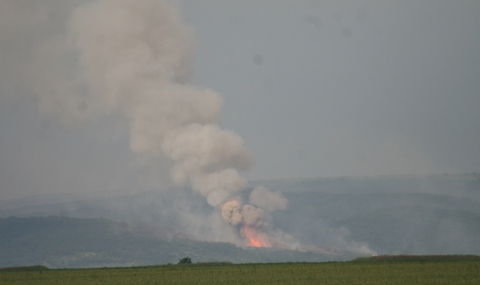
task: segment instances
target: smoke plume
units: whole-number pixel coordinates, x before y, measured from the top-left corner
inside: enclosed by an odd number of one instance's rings
[[[269,213],[278,209],[285,209],[288,201],[281,193],[275,193],[264,187],[260,186],[253,189],[250,195],[250,204],[244,204],[238,198],[228,201],[222,205],[221,214],[223,219],[232,226],[237,228],[239,234],[247,241],[247,245],[259,247],[266,247],[275,246],[293,248],[297,248],[294,244],[293,238],[277,229],[272,229],[269,225],[268,221],[270,218]],[[252,205],[253,204],[261,208],[258,208]]]
[[[138,204],[139,208],[151,207],[180,230],[199,238],[214,241],[228,241],[238,245],[276,247],[304,250],[319,250],[298,244],[295,238],[272,226],[272,212],[288,207],[288,200],[279,192],[274,192],[262,186],[256,187],[248,195],[240,192],[247,189],[248,183],[241,173],[254,165],[254,157],[246,148],[241,137],[232,131],[224,129],[218,122],[223,102],[221,96],[212,90],[196,87],[189,83],[193,72],[195,44],[193,29],[182,22],[178,12],[169,0],[45,0],[41,1],[21,0],[0,0],[0,64],[3,72],[0,77],[1,99],[14,94],[28,94],[30,100],[36,104],[42,114],[52,116],[68,126],[84,126],[103,118],[110,118],[122,128],[122,135],[128,130],[130,150],[140,158],[155,163],[167,159],[172,162],[171,179],[178,186],[175,192],[162,193],[161,203],[153,203],[149,195]],[[71,180],[63,177],[71,191],[89,188],[102,189],[94,180],[88,188],[81,184],[73,189]],[[115,182],[111,189],[122,187],[126,178]],[[82,180],[82,175],[72,168],[72,176]],[[18,92],[10,92],[6,86],[16,86]],[[114,163],[107,160],[108,169]],[[204,196],[206,203],[197,197]]]
[[[79,59],[80,79],[84,80],[90,94],[94,94],[95,108],[105,113],[119,113],[128,119],[130,132],[130,146],[133,151],[153,157],[165,155],[174,161],[172,176],[174,182],[179,186],[189,186],[206,197],[209,204],[215,206],[246,186],[246,181],[238,172],[249,168],[253,162],[252,156],[245,148],[242,139],[234,133],[220,128],[217,122],[222,103],[221,97],[213,91],[192,86],[187,83],[192,71],[194,44],[192,29],[181,22],[178,12],[165,1],[101,0],[76,10],[73,17],[70,44],[78,51]]]
[[[286,207],[288,201],[279,193],[274,193],[263,187],[253,190],[249,204],[244,204],[238,197],[238,193],[246,188],[248,183],[240,173],[249,169],[254,164],[254,157],[245,147],[242,138],[234,132],[222,128],[218,123],[222,102],[221,96],[212,90],[192,86],[189,81],[192,74],[195,45],[193,30],[182,22],[178,12],[172,4],[165,0],[97,0],[83,5],[74,10],[64,37],[54,36],[44,42],[33,52],[35,60],[26,75],[36,95],[35,100],[43,113],[54,114],[64,122],[69,124],[107,115],[122,116],[128,124],[130,147],[132,151],[150,159],[156,159],[163,156],[173,161],[171,176],[174,183],[180,187],[188,187],[205,197],[209,205],[217,209],[224,221],[233,227],[239,235],[248,240],[266,233],[268,226],[266,213]],[[261,245],[267,245],[265,237]],[[249,241],[257,246],[257,241]]]

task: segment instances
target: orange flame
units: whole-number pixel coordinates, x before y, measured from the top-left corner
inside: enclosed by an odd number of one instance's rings
[[[244,234],[249,243],[249,246],[254,247],[263,247],[267,246],[268,248],[268,242],[266,242],[265,238],[263,238],[257,234],[257,232],[255,228],[244,226]]]
[[[262,245],[260,241],[255,239],[256,238],[249,238],[250,246],[255,247],[262,247]]]

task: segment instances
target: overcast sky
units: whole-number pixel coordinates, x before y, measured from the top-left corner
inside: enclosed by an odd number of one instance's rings
[[[480,173],[480,2],[476,0],[364,1],[329,0],[302,0],[298,1],[258,0],[230,1],[184,0],[179,4],[184,21],[194,28],[196,41],[194,84],[217,91],[224,99],[221,121],[222,126],[239,134],[256,158],[256,165],[244,175],[250,179],[404,174]],[[0,199],[44,193],[79,193],[112,190],[119,192],[168,186],[170,163],[166,158],[155,161],[147,160],[131,152],[128,141],[128,131],[119,118],[112,116],[68,128],[51,116],[43,114],[32,91],[25,87],[29,79],[22,74],[35,59],[35,49],[50,38],[60,37],[74,8],[85,1],[40,1],[20,0],[14,6],[10,0],[0,0],[0,100]]]

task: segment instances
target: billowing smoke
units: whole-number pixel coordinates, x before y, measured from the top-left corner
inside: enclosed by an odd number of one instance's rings
[[[223,219],[232,226],[237,228],[239,232],[251,246],[272,246],[291,247],[293,239],[277,229],[274,235],[272,230],[269,226],[268,221],[270,217],[270,213],[276,210],[282,210],[286,208],[288,204],[288,200],[279,192],[273,192],[262,186],[254,188],[249,197],[249,204],[243,204],[240,199],[233,199],[223,204],[221,214]]]
[[[192,30],[182,23],[176,10],[165,1],[102,0],[78,9],[74,15],[72,25],[71,43],[78,50],[81,73],[90,93],[94,94],[97,108],[105,112],[119,112],[128,119],[130,131],[130,146],[133,151],[154,157],[164,154],[175,162],[171,175],[175,183],[179,186],[189,185],[204,196],[210,205],[216,206],[238,191],[246,187],[246,180],[239,175],[238,171],[247,169],[253,164],[253,156],[245,149],[242,139],[233,132],[222,129],[216,124],[222,103],[221,97],[213,91],[194,87],[186,83],[192,71],[192,62],[194,48]]]
[[[218,119],[223,99],[214,91],[193,86],[188,83],[193,70],[194,40],[192,29],[182,22],[176,9],[167,0],[98,0],[77,8],[73,13],[66,41],[55,40],[39,50],[42,59],[51,57],[49,46],[55,46],[55,52],[61,52],[75,64],[76,72],[62,75],[62,80],[53,81],[61,72],[45,72],[45,78],[33,76],[39,98],[38,102],[42,110],[59,115],[65,122],[83,120],[102,115],[118,114],[125,118],[129,126],[130,148],[134,152],[153,159],[165,156],[174,162],[170,176],[177,186],[190,188],[204,196],[209,205],[218,209],[223,219],[237,230],[238,234],[253,245],[270,245],[266,237],[268,213],[286,207],[288,201],[279,193],[274,193],[263,187],[254,189],[250,198],[250,204],[244,204],[237,198],[239,192],[247,187],[247,181],[238,173],[249,169],[254,163],[253,155],[245,148],[243,140],[236,133],[219,127]],[[54,88],[43,82],[56,82]]]
[[[38,105],[41,113],[54,116],[67,125],[84,126],[104,116],[127,123],[131,150],[139,156],[158,163],[164,157],[172,161],[171,178],[178,187],[177,192],[164,193],[163,199],[180,203],[157,210],[186,232],[200,238],[217,241],[228,241],[241,245],[282,247],[304,250],[319,250],[298,244],[293,237],[272,226],[272,212],[285,209],[289,203],[282,194],[260,186],[253,189],[248,197],[240,192],[249,185],[240,173],[249,169],[255,160],[238,135],[221,127],[218,122],[223,99],[214,91],[189,85],[192,73],[195,48],[193,30],[182,22],[174,5],[166,0],[45,0],[41,1],[21,0],[0,0],[0,62],[3,72],[0,78],[0,88],[5,88],[5,82],[16,85]],[[199,200],[189,198],[202,195],[212,208],[209,212],[198,211]],[[4,96],[12,96],[17,92],[0,92]],[[335,239],[347,234],[334,232]],[[146,200],[140,207],[151,202]]]
[[[225,203],[222,207],[222,218],[232,226],[238,226],[240,225],[257,228],[262,227],[268,225],[263,221],[264,215],[264,211],[249,204],[243,205],[239,201],[235,200],[230,201]]]

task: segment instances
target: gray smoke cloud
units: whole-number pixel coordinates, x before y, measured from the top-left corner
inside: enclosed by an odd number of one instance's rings
[[[280,230],[271,227],[268,221],[271,220],[270,213],[276,210],[282,210],[287,207],[288,201],[280,192],[273,192],[263,186],[259,186],[254,188],[250,194],[249,200],[250,204],[244,204],[239,198],[235,198],[223,204],[221,208],[221,215],[224,221],[237,229],[239,234],[244,238],[247,246],[265,247],[269,247],[273,246],[294,249],[300,249],[299,245],[294,238]]]
[[[30,91],[41,112],[55,117],[67,125],[87,124],[103,116],[119,116],[128,124],[130,149],[141,156],[154,160],[164,156],[174,161],[170,176],[178,187],[188,187],[205,197],[209,205],[218,209],[224,221],[237,229],[237,233],[246,238],[252,235],[247,232],[267,228],[263,206],[266,212],[286,208],[286,199],[264,188],[252,191],[251,205],[232,198],[247,187],[248,182],[239,172],[248,170],[254,164],[255,158],[245,147],[242,138],[232,131],[224,129],[218,124],[222,103],[222,96],[211,90],[197,87],[189,84],[193,69],[195,42],[192,28],[183,23],[177,10],[170,2],[163,0],[99,0],[84,3],[73,10],[71,3],[66,5],[62,21],[69,24],[50,32],[48,38],[37,41],[37,45],[30,50],[31,60],[23,75]],[[58,3],[52,0],[45,8],[33,6],[23,1],[19,5],[6,1],[0,2],[5,11],[31,13],[30,21],[48,22],[53,10],[48,9]],[[264,231],[258,235],[266,235]]]
[[[215,240],[228,241],[245,246],[276,246],[294,249],[302,249],[293,237],[270,225],[272,212],[285,209],[289,201],[279,192],[273,192],[262,186],[253,188],[246,204],[239,197],[241,191],[247,188],[249,182],[240,174],[254,164],[255,158],[246,148],[241,137],[232,131],[223,128],[218,124],[223,98],[214,91],[189,84],[193,69],[195,42],[192,28],[183,23],[176,8],[166,0],[123,0],[71,1],[47,0],[42,4],[25,0],[13,1],[0,0],[1,22],[0,62],[3,68],[14,70],[8,74],[22,79],[22,88],[38,106],[42,114],[52,116],[67,125],[84,125],[106,116],[119,118],[128,125],[130,149],[143,158],[154,160],[166,157],[173,162],[171,177],[176,186],[190,188],[204,197],[210,206],[216,210],[215,214],[198,217],[189,212],[188,201],[176,211],[190,232]],[[12,51],[19,45],[25,50],[21,52]],[[14,45],[10,45],[9,37],[15,38]],[[204,227],[210,231],[210,235],[205,234]],[[17,20],[19,14],[23,20]]]
[[[234,132],[222,129],[217,123],[222,103],[221,96],[211,90],[194,87],[187,83],[192,72],[194,45],[194,38],[191,28],[182,23],[177,10],[166,1],[101,0],[81,7],[74,11],[71,23],[71,30],[65,46],[76,51],[78,62],[78,72],[70,83],[71,89],[80,101],[76,105],[81,106],[80,111],[91,109],[94,114],[118,113],[127,118],[130,132],[130,146],[133,151],[153,158],[164,155],[174,161],[172,177],[177,186],[189,186],[203,195],[211,206],[216,206],[238,191],[244,189],[248,183],[238,172],[247,169],[253,164],[253,157],[244,146],[242,139]],[[51,96],[46,101],[58,99]],[[84,93],[76,92],[75,87]]]
[[[238,200],[231,200],[222,205],[221,214],[224,221],[237,228],[239,234],[245,239],[246,243],[245,245],[259,247],[268,247],[272,246],[271,240],[267,234],[269,230],[268,225],[265,221],[264,210],[255,207],[249,204],[242,205],[242,202]]]
[[[254,205],[266,210],[270,212],[277,210],[282,210],[286,209],[288,205],[288,201],[281,192],[272,192],[267,187],[259,186],[254,188],[249,197],[249,202]]]
[[[238,226],[240,225],[257,228],[262,227],[267,225],[267,223],[263,221],[264,217],[264,211],[261,209],[248,204],[242,205],[241,201],[235,200],[231,200],[222,205],[222,218],[227,222],[233,226]]]

